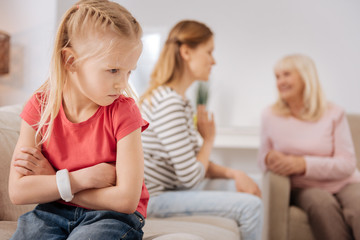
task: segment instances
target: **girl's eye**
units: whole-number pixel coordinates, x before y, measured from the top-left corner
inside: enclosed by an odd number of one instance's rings
[[[119,69],[110,69],[109,72],[113,74],[120,72],[119,71]]]

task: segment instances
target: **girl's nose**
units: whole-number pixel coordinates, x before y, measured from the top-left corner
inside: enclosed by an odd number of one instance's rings
[[[123,75],[119,76],[115,81],[114,84],[114,88],[117,89],[124,89],[126,87],[127,83],[127,76],[124,76]]]

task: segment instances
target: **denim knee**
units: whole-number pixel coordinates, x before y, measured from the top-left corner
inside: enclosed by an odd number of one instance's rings
[[[242,239],[246,240],[250,239],[253,240],[257,240],[261,238],[261,235],[263,223],[263,207],[262,200],[258,197],[251,195],[252,196],[248,196],[247,201],[246,207],[242,209],[242,210],[239,214],[239,227],[242,238]]]
[[[262,201],[259,197],[253,196],[252,195],[248,197],[248,200],[246,204],[246,207],[241,209],[242,210],[240,213],[242,225],[243,224],[247,222],[250,224],[254,222],[258,222],[261,220],[263,213],[263,206]]]
[[[142,239],[143,233],[142,228],[144,225],[144,217],[140,213],[136,212],[133,214],[127,214],[111,211],[90,211],[85,213],[85,215],[80,224],[75,227],[67,239],[70,240],[88,240],[86,239],[100,240],[104,239],[104,235],[108,239],[127,239],[131,240]]]

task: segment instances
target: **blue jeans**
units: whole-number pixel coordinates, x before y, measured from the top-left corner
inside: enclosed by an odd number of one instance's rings
[[[111,240],[120,239],[142,239],[143,233],[142,228],[144,225],[144,218],[140,213],[136,212],[133,214],[125,214],[113,211],[104,211],[90,210],[79,207],[70,206],[55,202],[40,204],[33,210],[21,216],[18,221],[18,228],[10,240],[43,240],[61,240],[65,239],[74,240],[98,240],[107,239]]]
[[[205,191],[206,188],[203,183],[201,186],[193,190],[181,191],[168,191],[156,196],[151,196],[148,204],[147,213],[149,217],[164,217],[179,216],[202,215],[212,215],[225,217],[233,219],[237,222],[242,240],[260,240],[263,221],[263,208],[261,199],[251,194],[236,192],[235,189],[235,185],[226,190],[231,190],[232,187],[234,191],[215,191],[211,190]],[[223,184],[210,184],[210,185],[222,188]]]

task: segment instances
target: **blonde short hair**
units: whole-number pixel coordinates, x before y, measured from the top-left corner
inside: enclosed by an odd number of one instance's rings
[[[312,59],[307,56],[299,54],[295,54],[293,55],[289,55],[284,57],[277,62],[273,70],[294,70],[298,72],[304,84],[303,99],[304,109],[300,116],[299,115],[300,119],[308,121],[315,121],[319,119],[323,114],[326,109],[327,104],[325,96],[321,87],[316,68],[314,63]],[[291,114],[288,104],[282,99],[279,94],[277,101],[273,104],[272,108],[274,112],[280,115],[285,116],[290,116]]]

